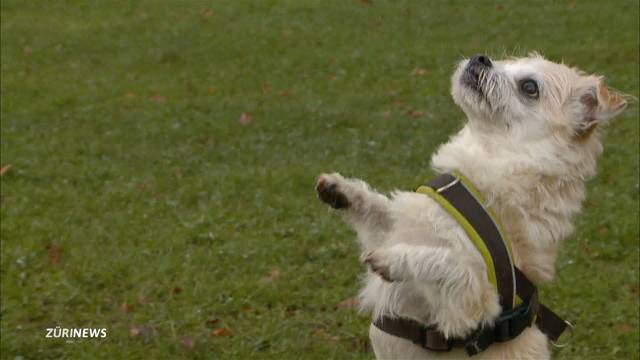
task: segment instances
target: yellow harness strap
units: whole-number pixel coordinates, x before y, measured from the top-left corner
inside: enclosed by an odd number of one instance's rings
[[[481,255],[486,265],[488,281],[493,285],[501,296],[510,300],[508,304],[502,304],[504,309],[512,308],[520,304],[521,300],[515,293],[515,277],[511,244],[498,219],[479,192],[468,179],[458,172],[450,174],[445,174],[417,188],[416,192],[429,196],[441,206],[459,223]],[[501,277],[497,276],[495,258],[496,254],[506,255],[506,259],[501,258],[496,261],[508,261],[508,264],[498,264],[504,273],[509,271],[512,275],[505,274]],[[480,211],[487,215],[481,221],[474,221]],[[478,227],[483,227],[485,236],[494,239],[484,239],[478,231]],[[467,207],[451,203],[456,200]],[[494,242],[492,250],[488,246],[490,240]],[[512,295],[507,294],[503,291],[506,287]],[[464,215],[461,209],[468,209]],[[473,201],[477,204],[467,204]]]

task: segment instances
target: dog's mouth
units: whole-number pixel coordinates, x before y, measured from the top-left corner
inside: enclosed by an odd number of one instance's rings
[[[484,93],[482,88],[481,83],[482,70],[478,70],[470,69],[468,66],[463,73],[460,80],[462,84],[478,93],[478,95],[484,97]]]

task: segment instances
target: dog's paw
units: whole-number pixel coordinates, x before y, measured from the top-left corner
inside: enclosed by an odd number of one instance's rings
[[[374,273],[378,275],[384,280],[388,282],[401,281],[402,279],[395,266],[392,254],[389,250],[383,249],[379,249],[368,254],[364,257],[363,261]]]
[[[335,209],[344,209],[350,207],[350,203],[344,192],[344,186],[345,180],[340,174],[335,173],[333,174],[323,174],[319,176],[316,185],[316,191],[320,200],[329,205]]]

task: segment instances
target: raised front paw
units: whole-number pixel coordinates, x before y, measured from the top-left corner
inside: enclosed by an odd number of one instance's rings
[[[395,263],[392,252],[387,249],[379,249],[368,254],[364,257],[363,261],[374,273],[378,275],[384,280],[388,282],[400,281],[403,280],[399,271],[399,264]]]
[[[335,173],[333,174],[323,174],[319,176],[316,185],[316,189],[319,199],[335,209],[342,209],[350,207],[350,203],[344,192],[344,188],[340,184],[344,184],[345,180],[340,174]]]

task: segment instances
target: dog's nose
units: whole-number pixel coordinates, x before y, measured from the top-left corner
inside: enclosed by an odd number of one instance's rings
[[[489,57],[485,55],[481,54],[480,54],[473,56],[469,61],[469,65],[473,66],[477,66],[492,67],[492,63]]]

